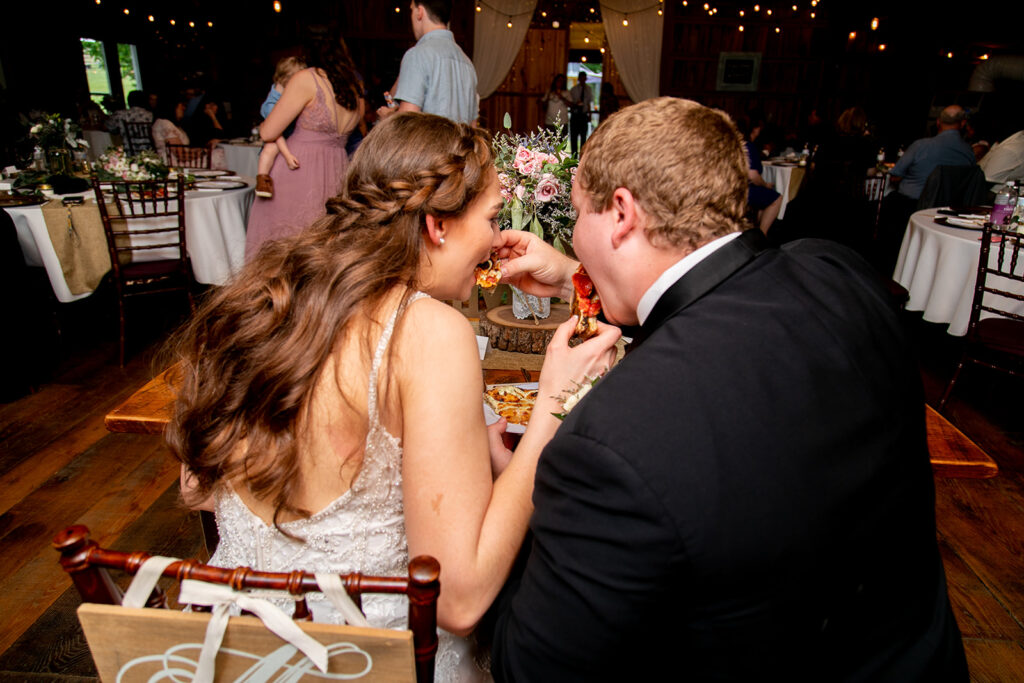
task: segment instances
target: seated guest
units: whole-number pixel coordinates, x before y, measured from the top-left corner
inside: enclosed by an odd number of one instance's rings
[[[834,243],[809,239],[769,248],[759,230],[745,230],[746,162],[741,136],[726,115],[693,102],[659,97],[624,109],[599,126],[584,149],[572,193],[578,213],[573,248],[595,284],[609,322],[639,327],[626,357],[577,402],[538,461],[531,524],[533,540],[524,570],[497,601],[492,663],[497,681],[645,681],[669,678],[705,681],[964,681],[968,679],[961,637],[951,611],[935,530],[933,477],[926,443],[921,379],[898,318],[872,271],[856,254]],[[502,231],[505,279],[533,293],[569,297],[577,264],[527,231]],[[547,353],[565,353],[565,340],[555,337]]]
[[[1024,178],[1024,130],[1020,130],[993,146],[979,164],[988,182],[1001,184],[1009,180]]]
[[[178,160],[170,158],[167,152],[167,145],[190,145],[190,139],[188,135],[182,128],[186,106],[185,100],[179,100],[171,107],[166,108],[156,120],[153,125],[152,130],[153,141],[157,152],[167,163],[174,165],[181,165]],[[211,167],[215,169],[227,169],[225,150],[215,147],[211,152]]]
[[[526,532],[537,456],[558,425],[556,393],[613,363],[618,329],[605,325],[597,338],[549,358],[555,364],[541,374],[539,396],[530,425],[514,454],[501,447],[499,430],[486,431],[481,406],[481,371],[474,331],[464,316],[441,300],[468,298],[475,284],[474,266],[487,259],[497,241],[496,217],[502,203],[488,136],[481,130],[430,114],[397,114],[373,129],[356,155],[342,194],[329,201],[329,214],[302,234],[267,243],[235,279],[211,295],[178,343],[183,382],[167,439],[182,463],[185,501],[216,511],[220,540],[211,565],[274,571],[367,572],[378,575],[405,575],[409,557],[429,553],[441,562],[442,590],[437,614],[439,627],[464,636],[471,631],[503,584]],[[438,681],[480,680],[469,642],[442,632],[437,664]],[[370,596],[362,604],[371,625],[402,628],[408,608],[404,596]],[[340,620],[327,601],[312,598],[309,605],[316,621]],[[555,332],[565,345],[573,325],[569,321]]]
[[[822,137],[816,153],[808,165],[799,194],[787,204],[786,217],[781,231],[773,232],[773,239],[781,242],[802,237],[815,237],[836,240],[867,256],[874,227],[874,208],[865,197],[865,181],[868,171],[876,165],[878,145],[867,133],[868,119],[863,109],[855,106],[843,111],[837,120],[833,134]]]
[[[192,118],[189,132],[194,145],[214,147],[223,139],[227,137],[221,117],[221,105],[216,101],[208,99],[203,103],[201,110]]]
[[[127,129],[125,123],[153,122],[153,113],[147,108],[148,98],[144,92],[136,90],[129,93],[127,99],[129,108],[115,111],[107,118],[105,125],[109,132],[120,134],[125,141],[126,145],[136,150],[143,149],[152,149],[153,146],[148,136],[142,137],[137,137],[127,140]]]
[[[911,214],[917,210],[918,200],[929,176],[938,166],[972,166],[976,164],[974,151],[961,135],[966,114],[963,108],[957,105],[950,105],[943,109],[937,120],[937,134],[932,137],[918,139],[909,146],[890,172],[890,182],[896,184],[896,191],[889,193],[882,202],[877,250],[877,265],[883,273],[891,273],[896,261],[905,230]]]
[[[766,235],[781,211],[782,201],[781,195],[762,178],[763,165],[754,142],[762,129],[762,123],[757,123],[752,126],[749,119],[740,119],[740,129],[745,138],[744,145],[748,161],[748,206],[756,217],[758,226]]]
[[[935,136],[918,140],[911,144],[890,172],[890,180],[897,183],[897,193],[914,201],[919,197],[927,179],[934,169],[940,166],[969,166],[975,164],[975,156],[971,147],[963,138],[961,134],[965,118],[965,111],[959,105],[952,105],[943,109],[937,120],[938,131]]]

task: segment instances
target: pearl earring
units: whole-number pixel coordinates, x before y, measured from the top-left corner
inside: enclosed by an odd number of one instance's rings
[[[445,244],[445,240],[444,237],[440,237],[439,240],[439,245],[442,246]]]

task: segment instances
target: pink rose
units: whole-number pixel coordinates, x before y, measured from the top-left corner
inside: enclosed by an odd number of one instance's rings
[[[514,194],[518,199],[522,200],[525,195],[526,189],[524,185],[518,185],[515,189]]]
[[[536,201],[545,203],[551,201],[558,193],[560,188],[559,184],[551,174],[546,174],[539,183],[534,193],[534,197]]]
[[[535,158],[522,163],[518,170],[525,175],[532,175],[541,169],[541,164]]]
[[[528,161],[533,157],[533,153],[522,145],[520,145],[516,151],[515,162],[519,163]]]

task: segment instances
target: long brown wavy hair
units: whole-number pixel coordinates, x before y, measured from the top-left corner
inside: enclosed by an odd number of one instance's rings
[[[308,415],[314,390],[331,355],[356,317],[380,320],[388,313],[381,310],[389,294],[399,287],[404,297],[416,289],[425,216],[456,217],[486,188],[492,163],[489,139],[485,131],[426,113],[396,114],[374,128],[355,155],[342,193],[327,202],[328,215],[298,236],[266,244],[232,281],[212,294],[169,348],[180,369],[180,391],[166,436],[170,448],[196,479],[195,503],[207,497],[221,483],[241,478],[255,498],[273,503],[275,526],[283,513],[309,516],[292,502],[300,489],[298,429]],[[368,360],[375,340],[364,339],[360,348]]]

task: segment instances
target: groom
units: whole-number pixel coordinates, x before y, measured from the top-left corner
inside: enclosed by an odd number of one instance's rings
[[[747,166],[741,139],[728,116],[689,101],[661,97],[624,109],[598,128],[585,149],[572,194],[579,213],[573,246],[599,291],[609,322],[641,326],[628,355],[574,408],[539,460],[534,497],[533,540],[524,571],[498,599],[492,669],[497,681],[631,680],[966,681],[968,676],[959,632],[951,611],[935,535],[933,482],[925,439],[923,399],[914,361],[886,295],[869,269],[854,253],[827,242],[805,241],[769,249],[758,231],[745,229]],[[540,294],[568,295],[574,263],[526,233],[502,232],[507,279]]]

